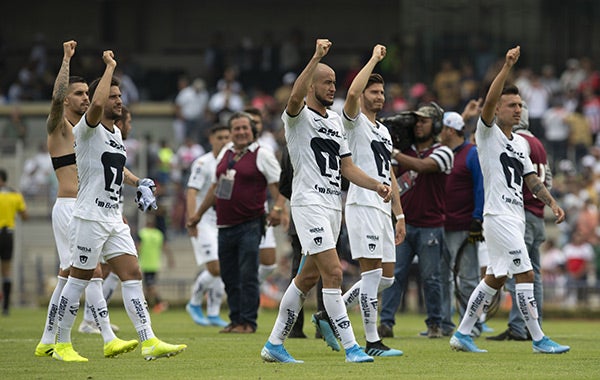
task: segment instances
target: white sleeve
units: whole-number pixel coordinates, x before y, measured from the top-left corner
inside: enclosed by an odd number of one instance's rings
[[[281,169],[280,165],[278,161],[274,155],[269,149],[265,149],[259,148],[257,155],[257,167],[260,172],[264,175],[266,179],[268,184],[276,183],[280,181],[279,180]]]

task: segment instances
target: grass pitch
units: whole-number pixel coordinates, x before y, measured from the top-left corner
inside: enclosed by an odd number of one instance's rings
[[[305,364],[286,364],[262,363],[260,351],[269,334],[276,316],[276,310],[260,310],[258,333],[245,335],[219,334],[217,327],[201,327],[194,324],[183,309],[171,309],[164,313],[152,316],[153,327],[158,337],[170,343],[185,343],[189,348],[177,357],[148,362],[141,357],[140,349],[113,359],[103,358],[101,336],[81,334],[76,331],[81,316],[76,322],[72,336],[75,349],[89,359],[89,363],[66,363],[47,358],[36,358],[33,353],[41,335],[46,310],[40,309],[12,309],[9,317],[0,317],[0,379],[188,379],[353,379],[475,379],[490,378],[513,379],[600,379],[600,320],[548,319],[544,321],[544,331],[559,343],[571,345],[571,352],[561,355],[533,354],[530,342],[495,342],[477,339],[478,347],[490,350],[485,354],[454,352],[449,347],[448,338],[430,339],[419,337],[418,332],[424,329],[423,315],[398,314],[395,338],[386,339],[385,344],[404,351],[404,356],[397,358],[376,358],[374,363],[357,364],[345,363],[343,352],[332,352],[321,339],[314,339],[314,327],[306,322],[304,329],[309,339],[289,339],[285,346],[295,358],[305,360]],[[122,328],[118,335],[121,339],[136,339],[136,334],[124,310],[114,306],[111,310],[111,320]],[[364,345],[362,323],[357,312],[351,311],[351,318],[359,344]],[[506,317],[497,317],[487,323],[499,333],[506,328]]]

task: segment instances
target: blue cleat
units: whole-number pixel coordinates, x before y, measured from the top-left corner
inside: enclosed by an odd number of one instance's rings
[[[483,324],[482,322],[482,332],[485,333],[493,333],[495,331],[494,329],[490,327],[484,322]]]
[[[368,355],[356,344],[354,346],[348,349],[346,349],[346,357],[345,362],[360,363],[372,362],[374,361],[373,357],[372,357]]]
[[[533,351],[537,353],[556,354],[566,353],[570,350],[570,346],[561,345],[555,342],[546,336],[544,336],[541,340],[533,342]]]
[[[204,316],[201,305],[193,305],[189,303],[186,306],[186,310],[196,324],[203,326],[210,326],[211,324],[208,319]]]
[[[482,353],[487,352],[487,350],[479,349],[472,340],[471,336],[462,334],[458,331],[453,334],[450,340],[450,345],[453,350],[457,351],[461,351],[478,353]]]
[[[372,356],[387,357],[402,356],[403,354],[402,350],[393,349],[383,344],[381,340],[372,343],[368,341],[364,350],[366,354]]]
[[[341,348],[338,342],[334,331],[327,313],[323,311],[320,311],[312,315],[312,323],[314,324],[317,331],[321,336],[326,343],[332,350],[336,351],[340,351]]]
[[[261,351],[261,357],[265,362],[284,363],[304,363],[303,361],[294,359],[286,350],[283,345],[275,345],[267,341],[265,345]]]
[[[221,319],[219,315],[214,315],[216,316],[207,316],[207,319],[211,326],[225,327],[229,324],[227,322],[222,319]]]

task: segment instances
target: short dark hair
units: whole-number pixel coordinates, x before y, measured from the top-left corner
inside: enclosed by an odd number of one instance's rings
[[[2,169],[0,169],[0,179],[4,182],[6,182],[8,177],[6,170]]]
[[[262,113],[259,108],[253,107],[248,107],[243,111],[251,115],[259,116],[262,120]]]
[[[96,79],[89,85],[89,99],[93,99],[94,94],[101,79],[100,77]],[[112,77],[110,87],[115,86],[120,87],[120,83],[121,84],[119,79],[115,77]]]
[[[209,131],[209,134],[212,135],[220,131],[225,130],[230,130],[230,128],[229,127],[222,124],[216,124],[212,126]]]
[[[501,95],[519,95],[519,90],[516,86],[511,84],[512,85],[508,85],[503,88]]]
[[[385,85],[383,77],[380,74],[376,73],[372,73],[369,77],[368,81],[365,87],[365,89],[372,85],[373,84],[379,83],[383,85]]]
[[[79,76],[70,76],[69,79],[69,85],[76,83],[82,83],[86,84],[87,82],[83,77]]]

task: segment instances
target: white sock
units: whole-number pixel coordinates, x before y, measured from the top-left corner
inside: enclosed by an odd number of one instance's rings
[[[111,327],[107,304],[102,292],[102,278],[92,278],[86,288],[85,292],[86,304],[89,309],[95,323],[100,330],[105,343],[109,342],[116,338],[116,337]]]
[[[345,349],[348,349],[357,344],[350,321],[347,314],[347,311],[342,298],[340,289],[324,288],[322,290],[324,307],[332,322],[332,324],[338,335]]]
[[[382,276],[379,283],[378,292],[380,293],[384,290],[388,288],[394,284],[395,278],[393,277],[386,277]]]
[[[534,283],[519,283],[515,285],[515,293],[517,300],[519,310],[534,341],[539,341],[545,336],[539,324],[538,319],[537,304],[534,295]]]
[[[367,342],[376,342],[380,340],[377,330],[378,304],[378,288],[382,272],[381,268],[361,273],[360,304],[361,312],[366,339]]]
[[[150,316],[147,308],[147,304],[143,293],[142,280],[130,280],[122,282],[122,293],[124,305],[128,315],[134,326],[138,334],[139,340],[142,342],[155,337],[151,324]]]
[[[486,311],[491,301],[492,297],[496,294],[497,290],[492,288],[485,283],[483,279],[481,281],[472,293],[469,299],[465,313],[457,331],[465,335],[469,335],[478,319],[482,310]]]
[[[362,280],[360,280],[353,284],[351,288],[344,293],[342,297],[343,297],[344,303],[347,309],[357,304],[359,298],[361,285]]]
[[[220,277],[216,277],[208,292],[207,301],[207,316],[219,316],[220,311],[225,292],[225,287],[223,282]]]
[[[259,264],[258,274],[259,284],[262,284],[266,279],[268,277],[276,270],[277,266],[276,264],[267,265],[261,264]]]
[[[292,280],[282,298],[280,303],[278,315],[268,340],[271,344],[278,345],[282,344],[288,335],[293,326],[302,307],[306,296],[297,288],[294,281]]]
[[[71,332],[79,307],[79,301],[89,281],[75,278],[69,276],[60,297],[58,312],[58,318],[56,338],[56,343],[67,343],[71,342]]]
[[[110,272],[103,282],[103,286],[102,291],[103,291],[103,295],[107,303],[108,303],[113,294],[117,287],[120,281],[119,277],[113,272]]]
[[[59,302],[61,293],[64,287],[67,282],[67,278],[58,276],[57,283],[49,302],[46,321],[43,334],[41,339],[41,343],[46,344],[54,344],[56,338],[57,318]]]
[[[211,287],[218,277],[219,276],[214,276],[207,270],[203,270],[197,277],[192,288],[192,294],[190,300],[190,305],[201,306],[203,301],[204,295]]]

